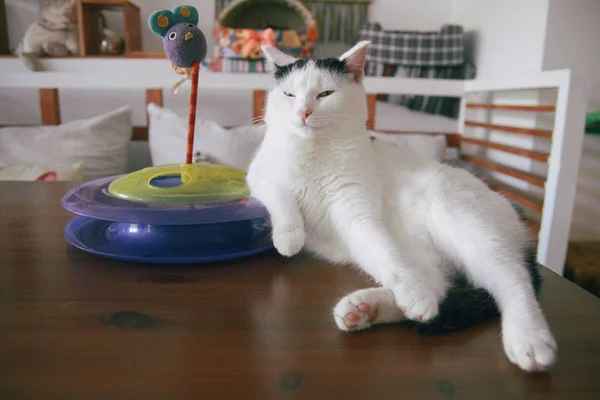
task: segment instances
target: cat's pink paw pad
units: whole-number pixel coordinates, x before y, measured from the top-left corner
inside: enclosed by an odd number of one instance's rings
[[[339,329],[346,331],[353,330],[359,330],[369,328],[377,317],[378,311],[378,305],[373,303],[373,305],[365,303],[353,304],[347,296],[337,304],[334,310],[334,317]]]
[[[369,304],[364,303],[360,303],[357,308],[361,311],[364,312],[368,312],[370,309],[371,308]]]

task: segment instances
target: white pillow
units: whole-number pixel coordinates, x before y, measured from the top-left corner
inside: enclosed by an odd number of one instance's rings
[[[417,153],[426,157],[440,161],[442,161],[445,155],[447,146],[445,135],[415,134],[389,134],[373,131],[369,131],[369,134],[376,139],[398,146],[404,146],[409,147]]]
[[[119,174],[126,172],[127,152],[132,133],[131,114],[129,107],[125,106],[108,113],[87,119],[78,120],[54,126],[20,127],[8,127],[0,129],[0,168],[8,166],[31,165],[50,168],[57,165],[69,165],[80,163],[84,165],[83,176],[84,180],[89,180]]]
[[[79,181],[83,180],[83,164],[81,163],[70,165],[59,165],[47,167],[43,167],[34,165],[13,166],[2,168],[0,168],[0,181],[33,181],[46,180],[69,181]]]
[[[376,103],[376,130],[383,131],[400,130],[408,132],[433,132],[437,133],[454,132],[458,132],[458,120],[441,115],[433,114],[429,114],[421,111],[411,110],[404,106],[378,101]]]
[[[264,125],[250,125],[227,129],[212,121],[197,116],[195,129],[194,152],[199,152],[211,163],[226,165],[247,170],[264,134]],[[187,135],[188,119],[180,117],[172,111],[150,103],[147,108],[149,116],[149,144],[153,165],[184,163],[187,143]]]

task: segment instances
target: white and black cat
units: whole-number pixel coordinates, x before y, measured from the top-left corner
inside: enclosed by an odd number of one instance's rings
[[[530,237],[509,202],[467,171],[424,158],[409,150],[370,140],[365,127],[367,117],[366,96],[362,81],[368,42],[360,42],[339,58],[312,60],[296,59],[268,45],[263,48],[276,78],[276,86],[269,92],[265,115],[266,131],[265,136],[249,168],[247,180],[253,196],[263,203],[271,215],[274,245],[282,255],[291,256],[304,249],[333,263],[355,265],[372,277],[380,286],[355,292],[341,299],[334,309],[334,319],[340,329],[346,331],[365,329],[375,324],[411,320],[421,332],[437,332],[458,329],[501,312],[504,350],[510,361],[527,371],[544,370],[554,363],[557,346],[536,297],[540,282],[534,258],[526,256]],[[464,289],[456,292],[454,277],[464,276],[469,285]]]

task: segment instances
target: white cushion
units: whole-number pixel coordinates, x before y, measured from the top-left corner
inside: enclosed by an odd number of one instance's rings
[[[77,163],[72,165],[62,165],[48,166],[44,167],[35,165],[9,166],[10,167],[0,168],[0,181],[29,181],[46,180],[69,181],[79,181],[83,180],[83,163]]]
[[[445,135],[415,134],[387,134],[374,131],[369,131],[370,135],[378,140],[397,146],[404,146],[409,147],[419,154],[426,157],[440,161],[443,161],[446,151],[447,145]]]
[[[226,165],[247,170],[264,134],[264,125],[250,125],[227,129],[212,121],[196,116],[194,147],[194,153],[199,152],[211,163]],[[181,117],[170,110],[151,103],[147,108],[149,115],[149,144],[153,165],[161,165],[185,162],[187,135],[188,119]]]
[[[0,168],[11,166],[23,166],[32,165],[51,169],[58,165],[71,165],[79,163],[83,163],[83,180],[89,180],[119,174],[126,172],[128,146],[131,138],[132,129],[130,109],[128,105],[108,113],[87,119],[82,119],[54,126],[20,127],[12,127],[0,128]]]
[[[429,114],[421,111],[411,110],[404,106],[378,101],[376,103],[376,130],[383,131],[388,131],[399,130],[407,132],[430,132],[439,133],[458,132],[458,120],[441,115],[433,114]]]

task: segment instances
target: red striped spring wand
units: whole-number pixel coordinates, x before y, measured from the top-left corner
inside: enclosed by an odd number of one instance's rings
[[[175,8],[171,11],[165,10],[156,11],[149,17],[149,26],[151,30],[162,38],[164,50],[174,69],[179,74],[185,74],[184,78],[173,86],[173,92],[177,92],[179,88],[186,80],[191,78],[191,87],[186,155],[186,164],[192,163],[195,128],[196,110],[200,64],[207,55],[207,44],[205,36],[197,26],[198,22],[198,13],[195,7],[183,5]]]

